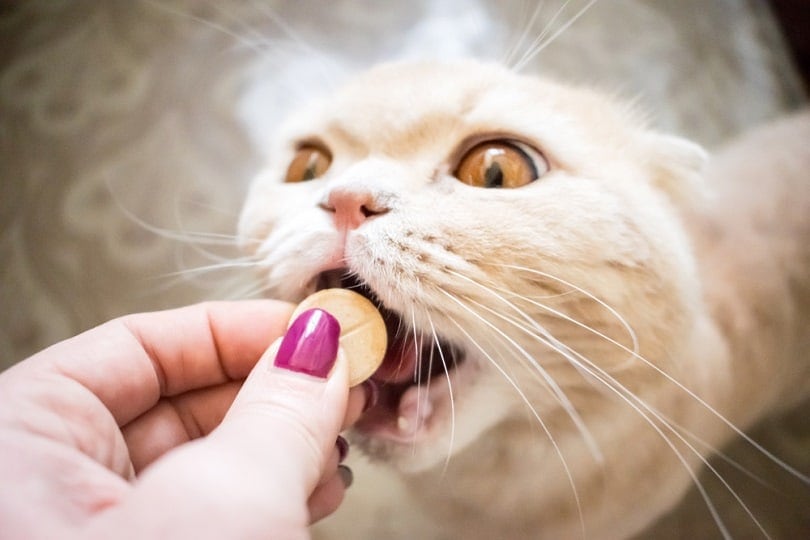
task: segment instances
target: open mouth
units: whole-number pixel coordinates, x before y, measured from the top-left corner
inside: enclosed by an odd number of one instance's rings
[[[422,436],[427,436],[440,415],[439,410],[450,401],[450,381],[454,370],[464,362],[464,353],[458,348],[446,342],[432,331],[424,332],[414,328],[412,323],[401,314],[385,306],[368,285],[344,268],[323,272],[316,279],[316,288],[346,288],[365,296],[377,306],[386,324],[388,343],[386,354],[381,365],[371,378],[378,386],[379,392],[376,404],[367,410],[355,426],[360,433],[399,442],[412,442]]]

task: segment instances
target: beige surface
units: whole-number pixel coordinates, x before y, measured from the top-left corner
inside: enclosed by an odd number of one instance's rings
[[[0,11],[0,321],[0,365],[7,365],[50,343],[121,313],[174,306],[200,299],[243,295],[251,281],[243,267],[215,273],[185,272],[183,280],[167,274],[238,256],[229,244],[246,183],[261,164],[261,140],[289,105],[370,62],[400,56],[473,54],[498,57],[519,34],[522,1],[501,2],[487,8],[475,1],[377,3],[353,1],[320,2],[75,0],[32,0]],[[796,106],[803,99],[763,2],[726,0],[638,1],[601,2],[546,49],[528,69],[598,84],[638,99],[652,109],[655,123],[713,146],[740,130]],[[750,451],[735,454],[745,467],[761,473],[777,487],[773,490],[751,482],[737,489],[780,539],[810,531],[809,492]],[[408,524],[409,516],[399,515],[395,495],[377,496],[378,513],[343,511],[326,528],[352,531],[353,537],[392,538]],[[810,429],[806,407],[787,420],[770,422],[758,432],[765,444],[792,463],[809,471]],[[717,537],[717,531],[700,500],[692,496],[655,537]],[[741,538],[755,535],[749,520],[731,498],[716,491],[722,514],[741,526]],[[349,505],[362,505],[378,474],[361,468]],[[550,20],[560,3],[552,1],[540,19]],[[574,2],[553,29],[585,3]],[[544,25],[537,22],[532,39]]]

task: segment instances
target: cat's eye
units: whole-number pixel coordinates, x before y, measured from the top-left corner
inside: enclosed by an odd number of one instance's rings
[[[536,180],[550,170],[548,163],[540,152],[521,142],[507,140],[486,141],[473,147],[460,160],[454,175],[461,181],[472,186],[490,188],[515,188],[524,186]]]
[[[290,183],[301,182],[314,179],[323,175],[329,167],[331,163],[331,155],[324,149],[318,146],[310,144],[306,144],[299,147],[287,170],[285,182]]]

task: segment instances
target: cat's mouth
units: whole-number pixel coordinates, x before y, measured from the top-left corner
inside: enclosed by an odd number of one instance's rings
[[[371,378],[378,386],[379,392],[376,404],[367,410],[355,426],[356,430],[364,435],[404,443],[411,443],[430,434],[441,422],[441,408],[449,409],[451,400],[451,380],[455,371],[465,360],[464,352],[446,341],[432,329],[425,333],[413,327],[413,323],[395,311],[385,306],[369,286],[346,269],[337,269],[321,273],[316,280],[316,289],[339,287],[349,289],[368,298],[377,306],[385,321],[388,336],[388,347],[382,364]]]

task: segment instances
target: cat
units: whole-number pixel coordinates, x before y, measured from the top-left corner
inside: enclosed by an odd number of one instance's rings
[[[708,455],[767,413],[786,408],[808,395],[807,333],[810,328],[810,196],[807,180],[810,115],[804,114],[779,137],[767,134],[711,161],[696,143],[650,130],[638,109],[596,91],[519,74],[494,64],[460,61],[386,63],[353,80],[332,96],[294,112],[278,131],[270,162],[256,178],[245,201],[239,225],[242,246],[259,264],[266,295],[297,302],[320,287],[339,286],[356,289],[378,303],[389,328],[389,352],[374,379],[380,383],[380,398],[353,429],[352,442],[370,457],[399,471],[423,510],[443,524],[436,538],[627,538],[644,530],[694,486]],[[769,155],[763,149],[769,136],[779,141]]]

